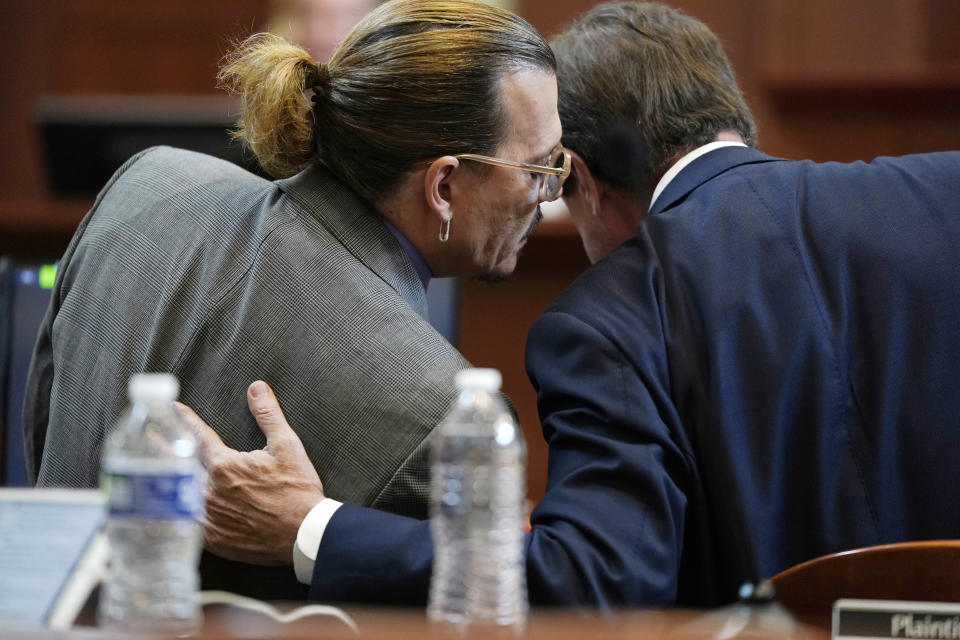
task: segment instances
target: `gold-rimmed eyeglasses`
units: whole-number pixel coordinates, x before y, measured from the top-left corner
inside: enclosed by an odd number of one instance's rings
[[[454,156],[459,159],[475,161],[481,163],[545,175],[540,188],[540,201],[554,201],[561,195],[563,184],[569,175],[571,166],[571,155],[565,148],[560,147],[551,157],[549,166],[512,161],[478,154],[458,154]]]

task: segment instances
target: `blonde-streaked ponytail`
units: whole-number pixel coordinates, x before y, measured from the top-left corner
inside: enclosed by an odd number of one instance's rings
[[[242,112],[232,136],[244,141],[255,154],[264,170],[276,177],[287,177],[303,169],[315,154],[315,134],[311,103],[306,91],[326,79],[307,51],[274,34],[260,33],[247,38],[225,57],[217,78],[221,87],[239,95],[242,102]]]
[[[238,135],[249,144],[267,171],[279,177],[290,175],[313,161],[321,163],[368,202],[375,204],[389,193],[418,161],[459,153],[491,154],[509,131],[500,94],[500,81],[505,74],[531,68],[554,74],[556,62],[548,45],[531,25],[513,13],[478,0],[390,0],[372,11],[354,27],[330,60],[329,67],[317,66],[306,52],[274,35],[254,35],[227,58],[220,74],[221,84],[240,92],[244,105]],[[313,105],[304,91],[314,88]]]

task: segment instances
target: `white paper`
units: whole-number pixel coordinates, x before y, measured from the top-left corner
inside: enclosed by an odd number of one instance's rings
[[[105,510],[100,492],[95,490],[0,489],[0,620],[42,624],[48,621],[61,594],[103,525]]]

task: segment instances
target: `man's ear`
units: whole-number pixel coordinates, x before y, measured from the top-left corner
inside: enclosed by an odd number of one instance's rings
[[[570,151],[571,157],[571,174],[564,186],[563,195],[564,200],[568,202],[568,209],[572,205],[581,212],[594,216],[601,215],[600,200],[602,186],[592,173],[581,156],[574,151]]]
[[[453,213],[453,196],[455,191],[451,183],[461,162],[453,156],[442,156],[433,161],[427,168],[424,174],[424,194],[428,210],[432,215],[436,215],[439,221],[451,220]]]

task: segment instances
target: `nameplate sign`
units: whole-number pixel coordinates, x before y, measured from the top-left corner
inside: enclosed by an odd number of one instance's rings
[[[836,640],[874,640],[898,638],[903,639],[941,640],[960,639],[960,603],[840,599],[833,606],[832,637]]]

